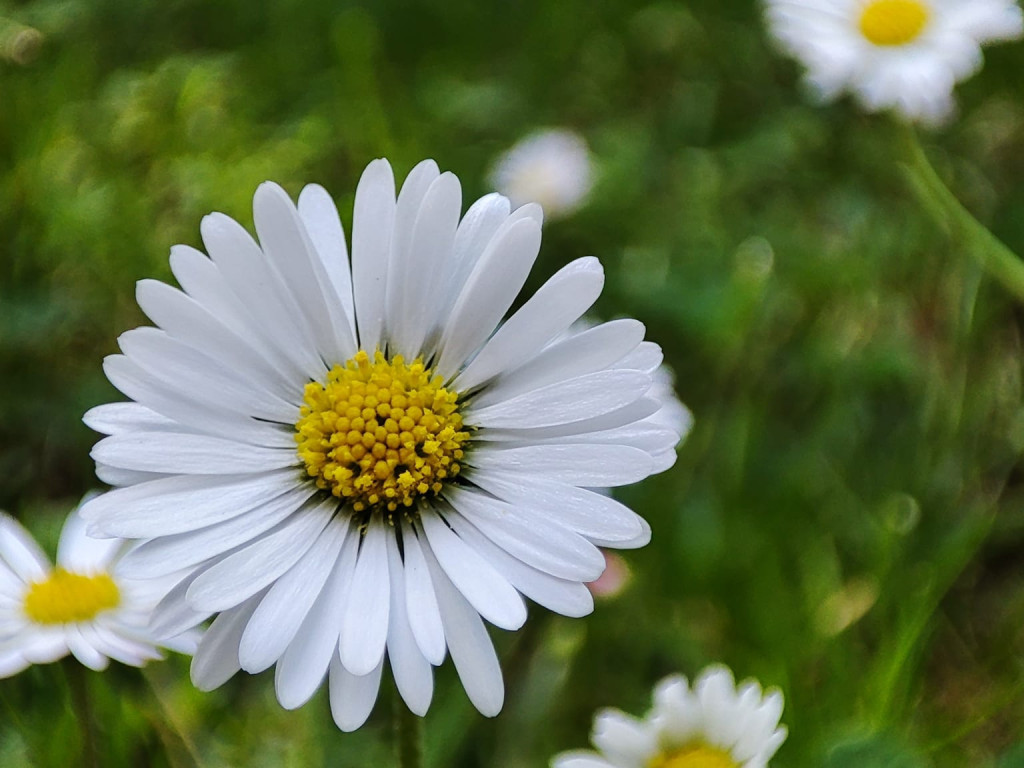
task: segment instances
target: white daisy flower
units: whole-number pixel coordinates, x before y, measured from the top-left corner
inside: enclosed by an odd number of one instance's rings
[[[541,211],[535,204],[512,211],[507,198],[491,194],[475,202],[462,218],[459,179],[426,160],[411,172],[397,197],[390,164],[379,159],[368,166],[356,190],[351,268],[341,223],[330,196],[319,186],[306,186],[296,207],[281,188],[267,182],[255,192],[254,215],[259,244],[238,224],[220,213],[205,217],[200,228],[209,256],[186,246],[172,248],[171,267],[184,291],[147,279],[138,284],[138,303],[159,328],[137,328],[119,338],[123,352],[104,361],[108,378],[135,402],[99,406],[86,415],[87,424],[108,436],[93,449],[99,477],[119,488],[88,504],[82,512],[99,534],[147,539],[130,557],[131,572],[148,577],[187,567],[192,572],[167,598],[155,626],[170,634],[219,613],[197,649],[191,676],[201,689],[218,687],[240,669],[255,673],[276,665],[276,693],[283,707],[300,707],[329,675],[330,700],[338,727],[350,731],[365,722],[375,700],[386,654],[405,702],[416,714],[425,714],[432,696],[432,669],[450,653],[470,699],[483,714],[494,716],[503,703],[500,667],[482,619],[512,631],[527,619],[523,595],[564,616],[585,616],[594,604],[585,583],[598,577],[605,565],[599,546],[640,547],[649,540],[649,526],[630,509],[589,489],[633,483],[651,474],[679,434],[649,421],[662,404],[648,394],[662,354],[636,320],[617,320],[565,339],[559,337],[597,300],[604,276],[596,258],[577,259],[559,271],[502,324],[502,318],[523,286],[541,245]]]
[[[776,690],[765,694],[757,682],[747,681],[737,688],[730,670],[722,666],[712,666],[703,671],[691,690],[685,677],[675,676],[665,679],[654,689],[654,708],[641,720],[614,709],[602,711],[596,716],[591,741],[600,752],[580,751],[564,753],[553,758],[552,768],[764,768],[788,735],[786,728],[778,724],[784,704],[782,694]]]
[[[771,30],[787,50],[807,67],[809,84],[824,98],[831,99],[843,91],[850,91],[869,112],[892,108],[910,120],[936,125],[949,117],[954,108],[953,85],[972,76],[982,65],[981,44],[1018,38],[1024,33],[1024,18],[1015,0],[765,0]]]
[[[97,540],[86,536],[86,524],[74,510],[62,527],[55,568],[28,532],[14,518],[0,512],[0,677],[9,677],[34,664],[50,663],[72,653],[82,664],[97,671],[107,668],[110,658],[135,667],[163,657],[159,645],[188,654],[195,650],[195,633],[188,632],[168,641],[158,642],[148,628],[151,612],[175,581],[140,582],[121,573],[122,558],[128,545],[120,539]]]
[[[500,156],[491,174],[491,181],[495,189],[509,198],[514,206],[533,202],[539,203],[549,218],[565,217],[579,208],[592,187],[593,173],[590,153],[584,139],[574,132],[563,129],[550,129],[530,134]]]

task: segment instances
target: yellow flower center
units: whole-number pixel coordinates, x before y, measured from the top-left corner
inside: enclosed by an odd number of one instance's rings
[[[458,475],[469,433],[463,429],[457,393],[444,389],[441,377],[433,375],[418,358],[408,365],[400,355],[389,361],[377,350],[372,363],[367,353],[361,350],[343,366],[338,364],[328,373],[326,383],[314,382],[305,385],[304,403],[295,427],[299,455],[318,487],[352,503],[354,511],[379,509],[391,512],[412,506],[417,497],[440,492],[444,481]]]
[[[47,579],[31,584],[24,600],[24,609],[29,618],[37,624],[53,625],[89,621],[105,610],[117,607],[120,602],[120,592],[112,578],[107,574],[84,575],[67,571],[59,567],[54,569]]]
[[[726,751],[703,744],[696,744],[656,756],[648,764],[648,768],[740,768],[738,763]]]
[[[929,20],[930,14],[928,5],[920,0],[873,0],[866,5],[861,15],[859,24],[862,34],[872,43],[879,46],[900,46],[911,42],[919,36]]]

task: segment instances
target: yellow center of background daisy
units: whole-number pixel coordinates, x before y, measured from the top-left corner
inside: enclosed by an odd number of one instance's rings
[[[31,584],[24,600],[24,609],[29,618],[37,624],[53,625],[87,621],[91,620],[103,611],[117,607],[120,602],[119,589],[111,577],[105,573],[86,575],[70,572],[58,566],[46,580]]]
[[[455,392],[444,389],[441,377],[433,375],[419,359],[407,365],[400,355],[389,361],[377,350],[372,363],[367,353],[361,350],[343,366],[337,365],[328,373],[326,383],[314,382],[307,384],[296,430],[298,453],[318,487],[352,503],[355,512],[376,508],[393,512],[402,507],[411,507],[418,496],[440,492],[444,480],[457,476],[469,433],[464,430]]]
[[[862,33],[871,43],[880,46],[898,46],[907,44],[917,38],[924,28],[930,15],[928,6],[919,0],[874,0],[867,4],[862,13],[859,26]]]
[[[657,756],[649,762],[648,768],[739,768],[738,763],[734,761],[728,752],[705,745],[695,745]]]

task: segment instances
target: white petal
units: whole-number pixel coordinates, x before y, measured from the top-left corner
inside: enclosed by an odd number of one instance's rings
[[[446,497],[455,509],[466,517],[490,540],[516,558],[537,569],[563,579],[587,582],[597,579],[605,569],[605,558],[598,548],[581,536],[541,516],[525,514],[507,503],[468,489],[453,488],[446,491]]]
[[[319,686],[328,670],[332,657],[336,657],[345,604],[356,564],[360,536],[357,528],[351,526],[331,574],[295,636],[279,660],[275,672],[275,689],[279,703],[287,709],[294,709],[307,701]]]
[[[631,767],[642,768],[657,750],[656,734],[646,723],[617,710],[608,709],[600,712],[595,718],[593,732],[591,738],[593,744],[604,753],[613,763]]]
[[[254,219],[261,246],[269,262],[281,277],[294,299],[299,311],[305,316],[321,357],[331,363],[344,362],[356,352],[355,340],[345,314],[329,281],[322,263],[291,199],[281,187],[271,182],[264,182],[257,190],[254,197]]]
[[[303,483],[295,470],[280,470],[242,479],[213,476],[175,476],[110,491],[86,502],[80,509],[81,516],[92,524],[89,529],[91,535],[119,536],[123,538],[148,538],[185,532],[204,527],[236,517]]]
[[[350,330],[354,339],[354,309],[351,274],[344,230],[335,204],[324,188],[316,184],[309,184],[302,189],[298,201],[298,211],[303,222],[348,320]]]
[[[386,160],[378,159],[370,163],[364,171],[356,189],[352,236],[352,270],[353,290],[360,347],[371,352],[381,344],[385,317],[388,256],[394,223],[396,202],[394,180],[391,168]]]
[[[0,557],[25,583],[44,580],[51,569],[49,561],[39,546],[27,531],[10,515],[0,512]]]
[[[445,631],[446,640],[457,672],[471,702],[485,716],[494,717],[501,711],[504,697],[504,686],[500,666],[490,638],[479,615],[449,580],[427,546],[423,550],[431,574]]]
[[[601,324],[551,344],[517,369],[504,374],[474,397],[474,405],[481,408],[554,383],[569,380],[605,369],[630,352],[643,340],[645,326],[637,320],[621,319]]]
[[[525,478],[509,473],[479,470],[472,473],[472,481],[485,490],[519,508],[555,520],[561,525],[589,538],[596,538],[607,541],[630,540],[638,536],[643,529],[639,516],[627,507],[611,498],[586,489],[538,477]]]
[[[528,360],[546,345],[569,328],[597,299],[604,285],[604,273],[599,261],[591,256],[572,262],[557,272],[514,314],[504,323],[453,383],[453,387],[460,392],[469,391],[499,374],[512,370]]]
[[[238,659],[238,648],[241,636],[252,614],[262,597],[262,592],[251,597],[240,605],[220,614],[203,635],[192,662],[190,672],[191,679],[196,688],[202,691],[210,691],[225,683],[240,670]]]
[[[447,520],[463,539],[478,551],[500,573],[517,589],[533,601],[559,614],[572,617],[581,617],[593,612],[594,603],[592,593],[582,582],[557,578],[526,564],[492,542],[465,518],[457,513],[452,512],[447,515]]]
[[[514,587],[471,547],[447,526],[436,514],[426,513],[421,516],[421,522],[432,551],[450,580],[473,607],[482,617],[501,628],[511,630],[519,629],[526,620],[526,609],[522,599]]]
[[[85,666],[94,671],[104,671],[109,665],[109,658],[96,649],[82,634],[77,625],[72,625],[65,628],[65,640],[72,655]]]
[[[552,760],[551,768],[622,768],[602,758],[595,753],[582,751],[576,751],[574,752],[568,752],[558,755]]]
[[[375,515],[368,526],[361,545],[348,599],[345,606],[339,645],[341,660],[347,670],[358,677],[368,674],[378,665],[384,653],[388,629],[390,597],[386,538],[395,534]]]
[[[213,557],[222,556],[236,548],[253,540],[291,516],[315,493],[315,488],[299,485],[249,510],[245,513],[219,523],[177,534],[160,536],[142,543],[125,555],[118,565],[119,572],[130,578],[145,579],[172,573],[183,568],[190,567]]]
[[[452,256],[452,249],[461,207],[461,187],[457,178],[452,173],[445,173],[436,178],[427,189],[414,221],[409,242],[404,244],[405,254],[394,252],[399,243],[393,243],[388,289],[389,306],[388,315],[390,343],[394,343],[395,351],[412,360],[419,355],[428,332],[433,326],[437,311],[440,277]],[[401,215],[405,186],[397,204]],[[405,233],[396,223],[396,239]],[[405,224],[400,217],[397,222]]]
[[[227,285],[238,298],[256,317],[262,332],[273,340],[274,345],[311,379],[317,379],[323,374],[324,364],[317,351],[306,319],[254,240],[238,223],[226,216],[214,213],[203,218],[200,228],[203,240],[212,259],[223,275]]]
[[[210,566],[206,566],[196,570],[184,578],[168,592],[152,611],[150,619],[149,630],[154,638],[161,640],[174,637],[195,627],[202,623],[210,616],[209,612],[197,611],[192,608],[185,599],[189,586]]]
[[[279,658],[293,639],[322,589],[335,565],[349,527],[346,523],[334,519],[326,528],[303,558],[297,563],[273,585],[254,613],[241,639],[239,651],[240,664],[247,672],[256,673],[268,668]]]
[[[488,429],[478,433],[477,439],[483,441],[517,442],[527,444],[546,442],[570,436],[578,436],[578,440],[582,442],[589,441],[590,434],[601,433],[645,420],[655,414],[663,406],[660,400],[650,396],[645,396],[628,405],[605,414],[575,422],[547,427],[521,429],[513,427],[498,429]]]
[[[94,407],[83,415],[83,422],[93,430],[105,435],[112,435],[130,431],[159,431],[164,430],[181,431],[180,425],[175,421],[161,415],[142,405],[132,402],[117,402]]]
[[[430,574],[423,555],[418,533],[414,531],[408,522],[404,522],[402,529],[403,536],[405,589],[408,615],[412,632],[423,655],[434,665],[441,665],[446,654],[444,631]]]
[[[136,298],[140,307],[152,321],[173,338],[224,364],[231,369],[245,372],[246,378],[259,381],[261,386],[286,399],[297,391],[301,392],[302,376],[286,375],[281,367],[268,361],[266,344],[253,347],[247,340],[224,325],[194,299],[162,282],[148,279],[137,282]]]
[[[377,697],[383,665],[383,658],[370,672],[363,676],[355,676],[346,669],[336,653],[331,659],[329,686],[331,710],[334,721],[342,732],[353,732],[363,725],[370,714]]]
[[[652,459],[646,452],[629,446],[577,444],[573,445],[544,444],[540,445],[508,448],[478,447],[466,461],[474,467],[495,472],[516,472],[583,487],[613,487],[637,482],[651,474]],[[497,447],[501,443],[491,443]]]
[[[329,500],[315,507],[310,504],[286,521],[248,546],[227,556],[198,578],[188,590],[186,597],[196,610],[221,611],[237,605],[281,576],[306,554],[330,520],[338,506],[335,500]]]
[[[652,380],[648,374],[631,370],[605,370],[581,376],[571,380],[549,385],[479,409],[471,406],[465,415],[466,423],[492,428],[539,428],[575,422],[609,413],[631,404],[641,398],[650,388]]]
[[[508,199],[497,193],[492,193],[481,198],[471,205],[462,219],[457,230],[453,248],[452,264],[444,294],[445,298],[444,307],[453,306],[467,279],[489,243],[502,224],[509,217],[510,205]],[[447,319],[446,316],[439,318],[443,325]]]
[[[447,380],[486,340],[519,293],[539,252],[541,237],[540,226],[530,218],[516,221],[494,237],[467,280],[453,308],[440,344],[440,356],[434,369]]]
[[[125,545],[120,539],[96,539],[88,536],[86,532],[87,523],[81,518],[77,511],[73,511],[68,517],[62,529],[58,545],[56,562],[60,565],[75,572],[91,573],[109,570],[110,563]]]
[[[390,583],[390,618],[387,642],[387,653],[398,690],[406,704],[415,715],[424,716],[429,708],[433,691],[433,678],[431,666],[419,649],[410,627],[406,604],[405,573],[396,538],[390,535],[387,539]]]
[[[298,464],[294,448],[272,448],[249,446],[240,451],[237,442],[210,436],[169,432],[135,432],[107,437],[95,445],[90,454],[95,461],[123,469],[171,474],[212,475],[245,474],[281,469]]]
[[[637,348],[614,364],[613,368],[640,370],[652,374],[663,362],[663,352],[658,344],[648,341],[643,341]]]

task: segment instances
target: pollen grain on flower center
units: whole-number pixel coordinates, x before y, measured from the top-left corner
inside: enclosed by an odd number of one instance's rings
[[[103,611],[117,607],[120,602],[120,592],[114,580],[106,573],[87,575],[71,572],[59,567],[54,569],[47,579],[31,584],[24,598],[24,610],[28,617],[38,624],[53,625],[89,621]]]
[[[729,753],[723,750],[703,744],[698,744],[659,755],[649,762],[648,768],[739,768],[738,763],[734,761]]]
[[[457,476],[469,433],[464,430],[455,392],[444,389],[441,377],[432,375],[419,359],[407,364],[400,355],[388,361],[380,351],[375,352],[373,360],[361,349],[351,360],[330,370],[325,383],[313,382],[306,385],[300,415],[295,427],[299,456],[318,487],[352,504],[356,513],[376,508],[390,512],[412,506],[417,497],[440,492],[445,481]]]
[[[904,45],[913,41],[920,35],[929,20],[930,14],[928,6],[921,0],[872,0],[863,9],[859,24],[862,33],[872,44],[889,47]]]

